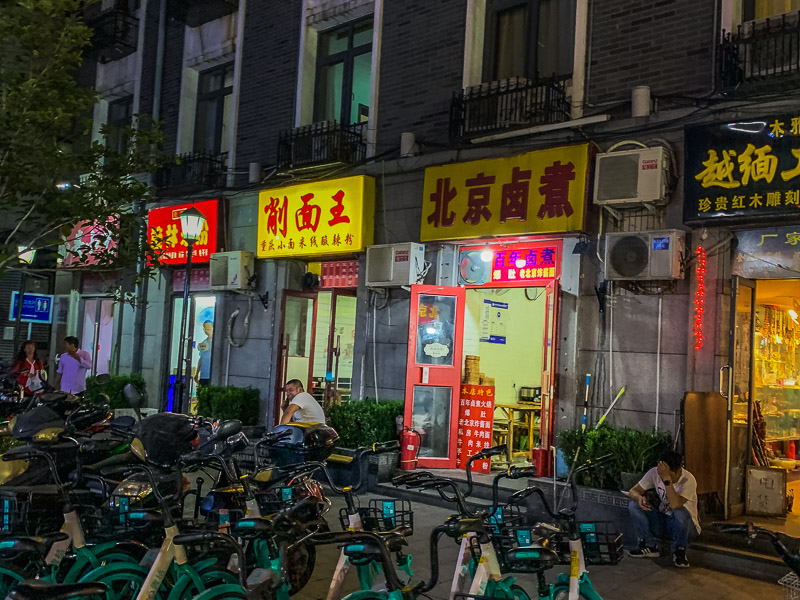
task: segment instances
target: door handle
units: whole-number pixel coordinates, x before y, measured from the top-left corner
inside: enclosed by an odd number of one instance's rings
[[[724,371],[728,370],[728,378],[730,378],[730,372],[731,368],[730,365],[723,365],[719,370],[719,392],[721,396],[727,399],[728,395],[727,386],[724,386]]]

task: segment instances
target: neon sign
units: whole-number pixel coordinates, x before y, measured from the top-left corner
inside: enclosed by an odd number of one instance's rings
[[[694,314],[693,333],[695,340],[694,348],[699,351],[702,347],[704,338],[703,333],[703,317],[706,293],[705,280],[706,276],[707,256],[706,251],[702,246],[698,246],[695,251],[697,260],[696,269],[697,286],[694,298]]]

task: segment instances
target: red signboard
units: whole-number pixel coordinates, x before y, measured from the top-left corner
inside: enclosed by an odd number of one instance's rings
[[[159,263],[169,265],[182,265],[186,263],[187,244],[182,235],[181,229],[180,214],[189,208],[194,207],[202,213],[206,219],[202,232],[198,240],[194,243],[192,263],[209,263],[211,253],[217,252],[218,199],[152,209],[148,213],[148,234],[151,245],[160,255]]]
[[[62,265],[67,268],[74,267],[84,267],[96,265],[98,261],[95,254],[99,252],[115,251],[116,242],[110,239],[109,228],[116,226],[117,222],[117,217],[109,217],[105,225],[95,221],[83,221],[74,227],[64,242],[65,253]]]
[[[321,271],[320,288],[356,288],[358,285],[358,260],[348,260],[346,261],[330,261],[321,263]]]
[[[494,386],[480,386],[461,384],[458,428],[457,467],[461,469],[465,468],[468,458],[487,448],[492,446],[493,421],[495,390]],[[490,473],[490,460],[474,461],[472,470],[475,472]]]
[[[513,243],[490,246],[470,246],[462,248],[462,251],[476,251],[486,254],[485,258],[490,268],[488,276],[483,286],[495,286],[501,283],[503,287],[526,287],[545,286],[560,276],[561,254],[561,241],[556,241],[543,242]]]

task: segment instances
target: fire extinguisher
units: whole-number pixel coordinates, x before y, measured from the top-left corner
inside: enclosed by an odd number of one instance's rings
[[[418,454],[421,443],[421,437],[418,432],[410,428],[405,427],[401,436],[401,447],[400,468],[403,470],[413,470],[417,467]]]

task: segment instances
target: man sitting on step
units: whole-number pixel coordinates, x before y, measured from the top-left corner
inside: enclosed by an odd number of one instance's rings
[[[630,491],[629,511],[638,542],[638,548],[629,553],[631,557],[659,557],[657,538],[670,539],[672,543],[673,564],[677,567],[686,568],[690,566],[686,556],[686,549],[691,541],[700,531],[698,515],[697,486],[695,477],[683,467],[683,458],[681,454],[673,451],[666,451],[661,456],[657,466],[650,469]]]

